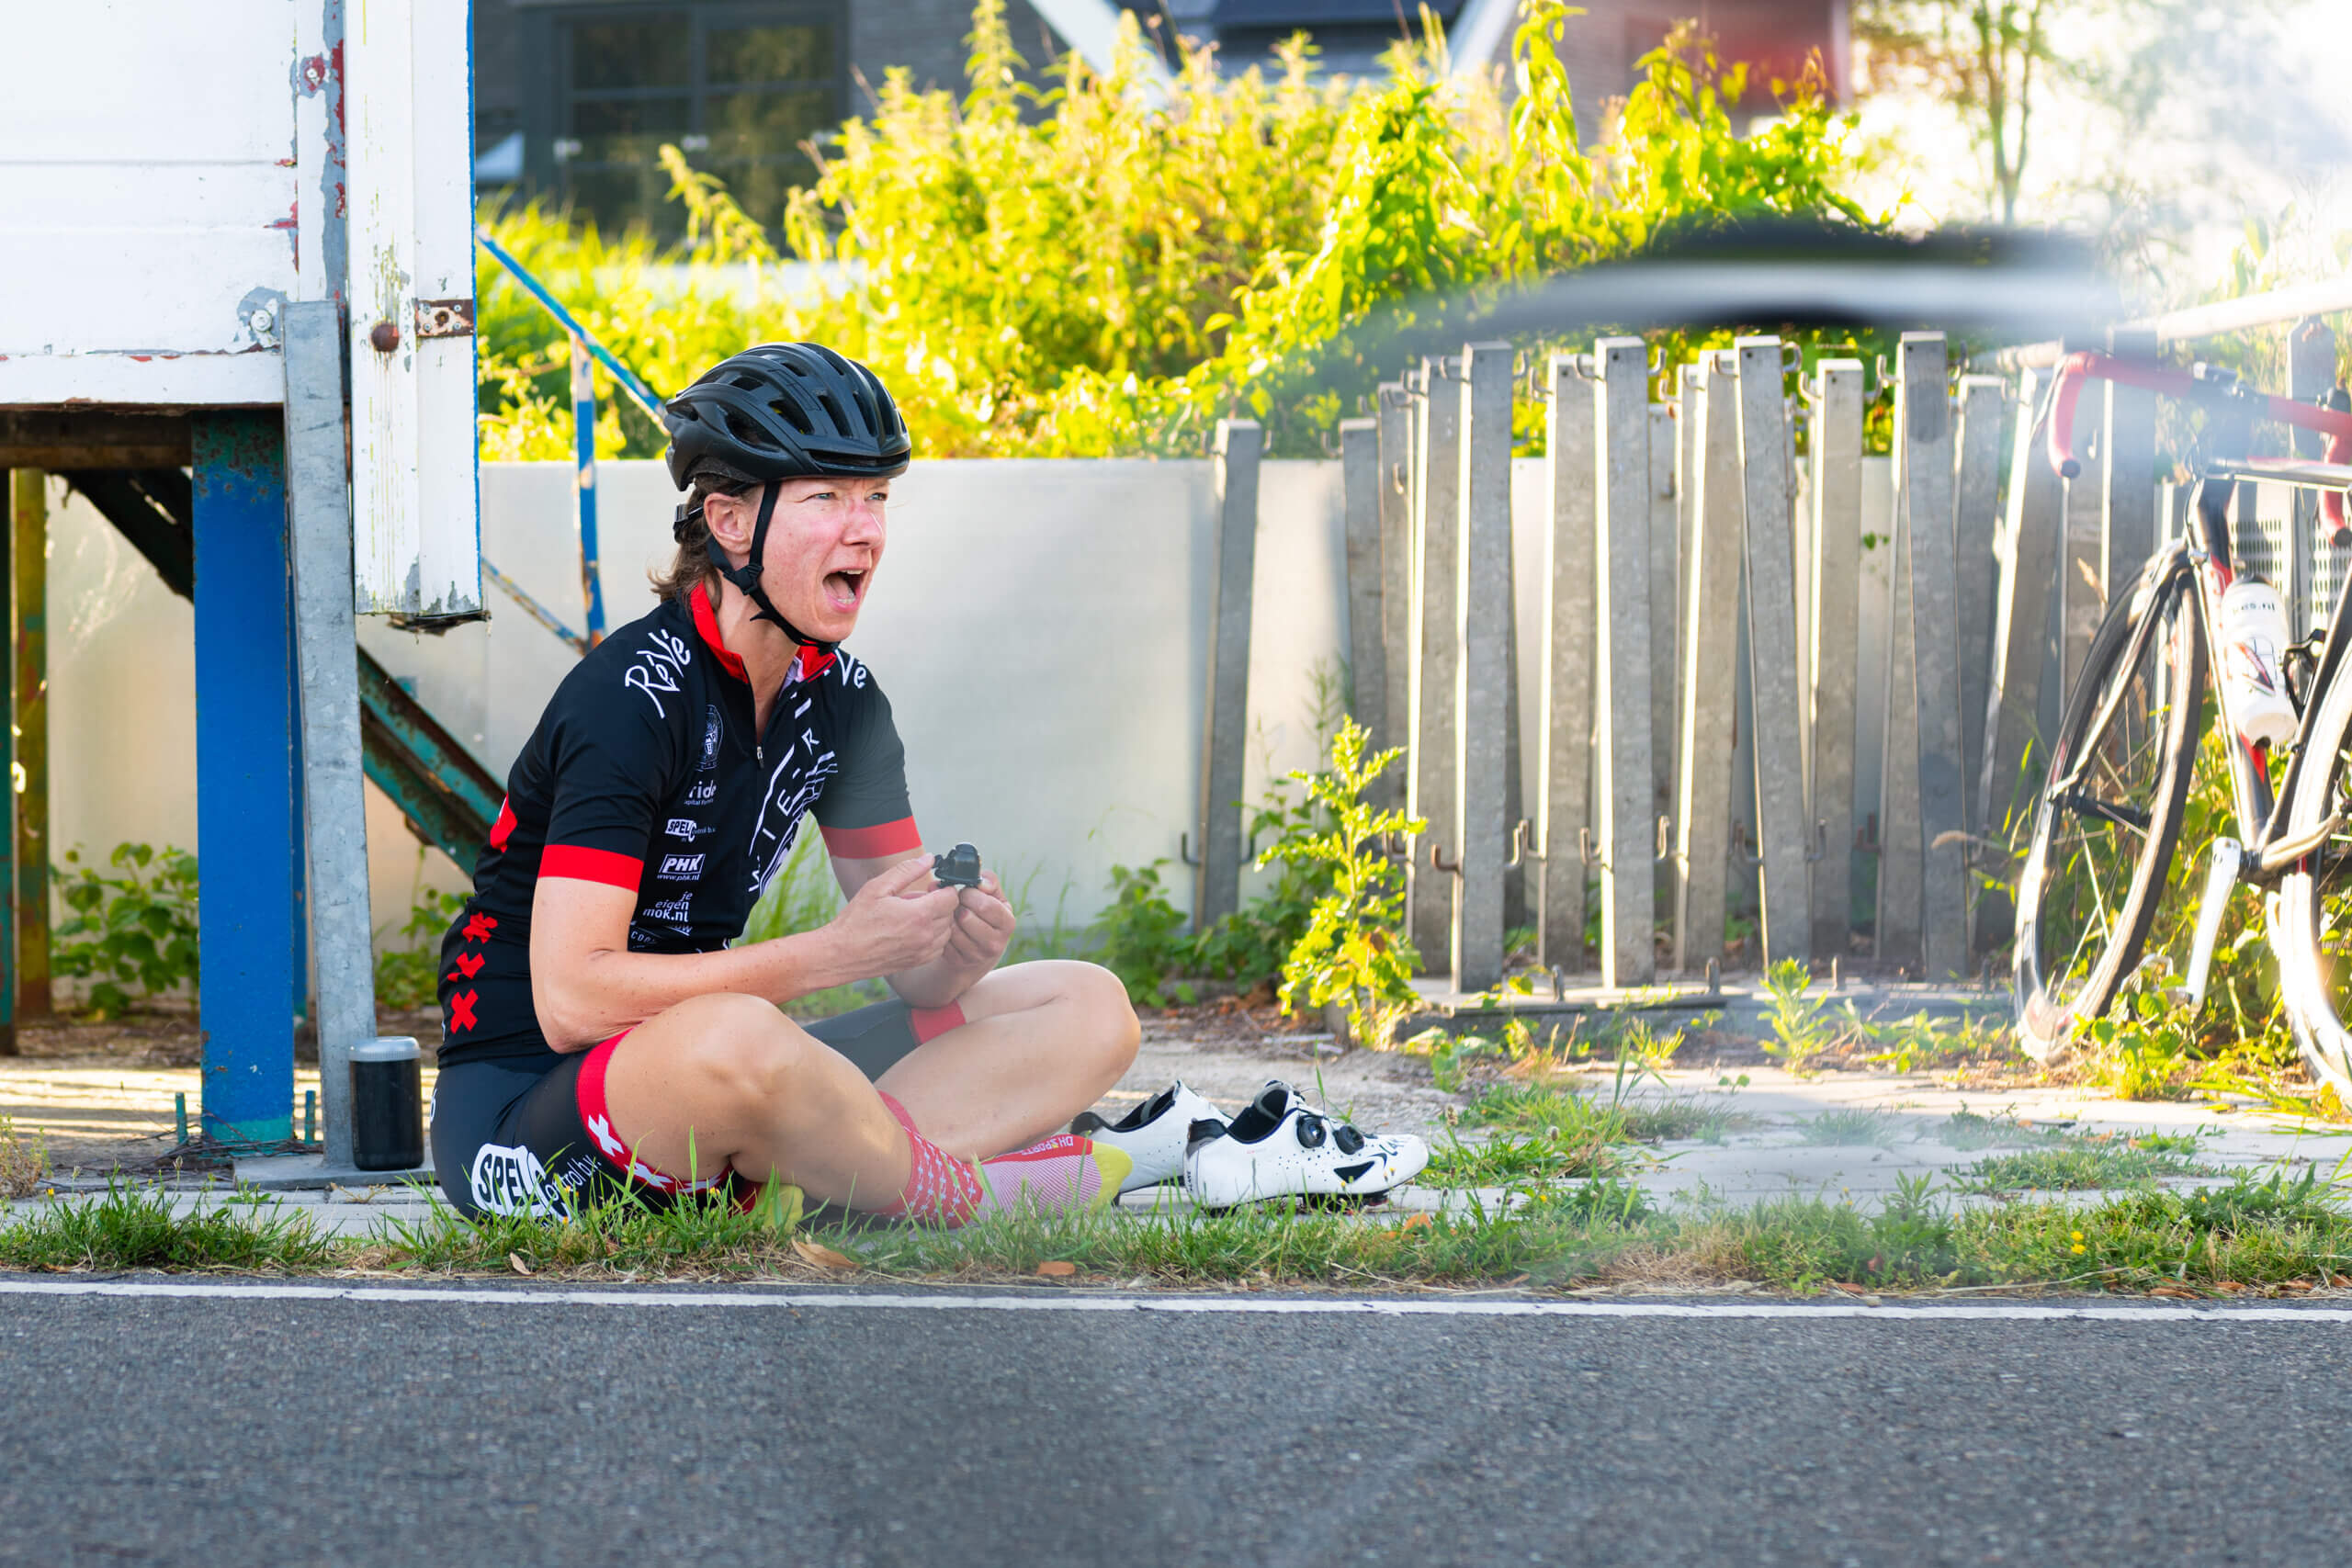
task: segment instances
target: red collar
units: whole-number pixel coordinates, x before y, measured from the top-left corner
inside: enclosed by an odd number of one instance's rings
[[[748,671],[740,656],[729,649],[723,641],[707,593],[698,587],[690,592],[692,616],[697,631],[722,670],[750,685]],[[835,656],[807,644],[799,648],[795,680],[810,680],[835,663]]]
[[[750,684],[748,671],[741,659],[725,646],[707,593],[698,586],[689,591],[693,620],[697,631],[721,669],[740,681]]]

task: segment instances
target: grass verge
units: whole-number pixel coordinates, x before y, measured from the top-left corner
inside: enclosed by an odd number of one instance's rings
[[[2036,1201],[1957,1211],[1915,1186],[1874,1215],[1817,1199],[1791,1197],[1733,1212],[1655,1213],[1635,1186],[1602,1179],[1545,1193],[1507,1211],[1431,1214],[1350,1213],[1269,1206],[1210,1216],[1176,1205],[1148,1215],[1002,1216],[955,1232],[839,1224],[794,1229],[718,1204],[684,1204],[662,1213],[618,1202],[562,1221],[512,1217],[468,1221],[445,1209],[357,1239],[323,1235],[300,1215],[247,1199],[215,1202],[175,1215],[166,1195],[125,1186],[99,1198],[43,1202],[0,1229],[0,1267],[65,1271],[142,1269],[288,1273],[524,1274],[575,1280],[849,1279],[965,1283],[1049,1277],[1138,1286],[1305,1288],[1670,1286],[1746,1283],[1781,1289],[2071,1288],[2199,1295],[2352,1283],[2352,1218],[2314,1177],[2246,1179],[2207,1192],[2132,1191],[2086,1208]]]

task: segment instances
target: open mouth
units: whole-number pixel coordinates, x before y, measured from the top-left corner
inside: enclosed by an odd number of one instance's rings
[[[838,570],[828,574],[822,581],[828,598],[837,609],[847,610],[855,608],[859,603],[869,574],[865,569]]]

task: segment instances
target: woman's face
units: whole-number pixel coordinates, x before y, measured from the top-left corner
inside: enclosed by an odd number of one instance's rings
[[[762,584],[779,612],[806,636],[829,643],[845,640],[854,629],[885,547],[889,480],[820,478],[783,480],[765,542]],[[761,492],[756,488],[738,497],[711,496],[704,511],[715,539],[739,565],[746,556],[757,519]]]

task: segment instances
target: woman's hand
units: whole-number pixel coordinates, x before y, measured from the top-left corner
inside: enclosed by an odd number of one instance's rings
[[[828,926],[845,964],[860,978],[882,976],[921,967],[941,958],[959,934],[961,897],[972,891],[935,886],[929,859],[915,855],[865,881]],[[1009,942],[1011,911],[1005,910]]]
[[[982,871],[979,886],[959,889],[952,932],[944,951],[948,963],[984,973],[994,967],[1007,949],[1017,927],[1017,916],[1001,894],[1001,886],[992,873]]]

